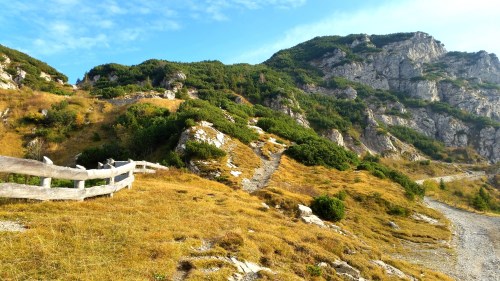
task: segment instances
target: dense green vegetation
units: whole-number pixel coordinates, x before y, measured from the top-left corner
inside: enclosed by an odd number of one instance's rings
[[[421,197],[425,195],[425,188],[417,184],[407,176],[401,172],[390,168],[385,166],[378,162],[379,158],[368,155],[368,156],[364,158],[360,165],[359,164],[358,169],[370,171],[373,175],[382,178],[387,178],[399,184],[404,188],[406,196],[412,200],[416,195]]]
[[[495,202],[492,197],[488,192],[482,185],[476,195],[472,198],[471,199],[471,205],[477,210],[481,211],[485,211],[490,210],[496,212],[500,212],[500,205],[496,203]]]
[[[68,79],[66,76],[47,64],[31,57],[21,52],[9,48],[2,45],[0,45],[0,58],[2,58],[2,62],[6,61],[3,55],[6,55],[12,62],[7,66],[5,70],[14,77],[18,76],[18,69],[21,69],[26,72],[26,76],[21,82],[21,84],[35,90],[40,90],[62,95],[67,95],[71,94],[71,91],[53,81],[47,81],[39,75],[43,72],[51,76],[52,80],[60,80],[67,83]]]
[[[116,64],[107,64],[96,67],[86,74],[82,84],[87,86],[91,93],[109,98],[119,96],[133,92],[151,90],[161,91],[165,88],[182,85],[184,90],[193,88],[202,91],[224,90],[243,95],[255,103],[261,103],[267,98],[272,98],[279,94],[284,97],[288,97],[298,91],[288,76],[263,65],[252,66],[247,64],[225,65],[217,61],[208,61],[193,63],[177,63],[160,60],[148,60],[138,65],[132,66],[127,66]],[[180,80],[174,75],[182,72],[188,77],[184,80]],[[91,86],[88,79],[99,79]]]
[[[346,170],[352,165],[356,165],[358,162],[357,156],[352,152],[348,151],[332,142],[318,136],[314,130],[305,128],[301,126],[289,117],[282,114],[273,113],[271,110],[259,107],[257,111],[258,115],[262,116],[259,120],[257,125],[267,131],[297,143],[286,150],[286,153],[293,158],[307,165],[322,165],[328,167],[332,167],[341,170]]]

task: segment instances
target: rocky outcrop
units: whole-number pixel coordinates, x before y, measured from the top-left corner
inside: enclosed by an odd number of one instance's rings
[[[305,127],[309,127],[309,123],[306,118],[301,109],[297,101],[291,98],[284,97],[279,94],[273,97],[265,99],[263,103],[266,106],[283,113],[289,116],[298,121],[296,122]]]
[[[10,57],[9,59],[6,55],[2,55],[0,58],[3,59],[3,62],[0,61],[0,89],[18,89],[18,85],[14,81],[14,79],[11,74],[10,74],[6,71],[7,67],[11,62]]]
[[[190,140],[207,143],[213,145],[218,148],[222,148],[225,143],[227,139],[227,136],[221,132],[213,128],[213,124],[205,121],[201,121],[197,126],[194,126],[187,129],[182,133],[175,151],[182,153],[184,152],[186,141]]]
[[[19,89],[23,84],[27,76],[27,75],[31,75],[31,78],[36,80],[40,79],[44,82],[56,82],[60,84],[65,84],[61,79],[53,77],[49,74],[39,70],[40,74],[38,75],[33,75],[33,71],[28,74],[27,69],[25,65],[18,63],[20,62],[13,61],[6,55],[0,53],[0,89],[8,89],[12,90]],[[31,65],[32,68],[36,66]],[[32,77],[37,76],[39,77]]]

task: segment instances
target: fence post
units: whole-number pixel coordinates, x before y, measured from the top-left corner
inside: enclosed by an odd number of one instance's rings
[[[46,188],[51,188],[51,178],[41,177],[40,179],[41,181],[40,186]],[[43,163],[47,164],[48,165],[53,165],[53,161],[48,158],[49,157],[44,156],[43,159]]]
[[[112,176],[106,179],[106,183],[109,185],[113,185],[115,182],[115,177],[113,174]],[[115,167],[110,164],[104,164],[103,168],[106,169],[114,169]]]
[[[129,178],[133,177],[134,169],[132,169],[128,172],[127,179],[131,179]],[[133,188],[132,187],[132,182],[130,182],[130,184],[126,187],[129,189]],[[128,162],[131,163],[134,161],[130,159],[129,158]]]
[[[83,189],[85,188],[85,181],[83,180],[74,180],[74,188]],[[76,168],[84,170],[86,170],[86,168],[80,165],[76,165]]]

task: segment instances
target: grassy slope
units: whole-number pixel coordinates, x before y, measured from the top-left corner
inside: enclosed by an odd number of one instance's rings
[[[262,200],[241,191],[235,191],[226,186],[175,170],[155,176],[139,176],[133,189],[119,192],[112,198],[99,198],[81,202],[29,202],[1,200],[0,218],[10,220],[19,220],[30,228],[26,233],[0,233],[0,279],[5,280],[47,279],[58,280],[154,280],[154,276],[172,277],[179,262],[187,257],[201,255],[235,256],[239,259],[264,264],[278,273],[270,279],[283,280],[314,279],[307,270],[307,266],[323,261],[342,259],[359,268],[366,278],[393,281],[382,270],[370,263],[370,259],[382,259],[415,276],[425,275],[424,280],[448,280],[445,276],[399,261],[393,261],[387,254],[397,236],[414,241],[431,241],[450,237],[450,231],[402,218],[394,219],[404,230],[395,232],[384,225],[387,215],[367,202],[362,206],[350,197],[355,193],[368,193],[381,189],[365,183],[374,179],[366,174],[343,173],[316,167],[305,167],[284,157],[282,168],[273,180],[273,185],[287,188],[276,187],[270,190],[280,189],[283,196],[307,203],[310,199],[305,183],[307,173],[311,182],[307,184],[315,192],[334,192],[345,185],[349,195],[347,201],[347,218],[339,225],[355,235],[340,235],[331,230],[304,224],[284,209],[280,211],[273,208],[267,210],[261,207]],[[232,267],[214,259],[193,261],[195,268],[189,280],[221,280],[236,270]],[[195,248],[201,246],[203,240],[217,242],[229,234],[243,239],[243,244],[233,243],[230,250],[217,246],[206,253],[198,253]],[[402,204],[402,192],[388,182],[379,182],[389,186],[382,197],[392,199]],[[340,280],[330,268],[314,280],[324,280],[330,276],[334,280]],[[207,275],[201,271],[215,264],[222,265],[222,270]],[[439,214],[414,205],[419,211],[443,219]],[[299,172],[295,181],[287,184],[289,173]],[[351,184],[358,175],[362,182]],[[326,183],[327,178],[333,182]]]
[[[423,182],[426,189],[426,195],[445,203],[469,211],[478,212],[473,207],[473,199],[478,193],[481,185],[491,197],[491,203],[496,206],[500,206],[500,190],[496,188],[484,177],[481,179],[473,180],[463,179],[445,183],[445,189],[439,189],[439,183],[432,181]],[[402,161],[390,159],[382,159],[383,163],[398,170],[405,171],[412,179],[417,180],[442,176],[463,174],[467,170],[485,170],[488,168],[480,164],[475,166],[469,165],[451,164],[432,161],[427,166],[421,162]],[[482,212],[490,214],[500,214],[498,210],[487,209]]]

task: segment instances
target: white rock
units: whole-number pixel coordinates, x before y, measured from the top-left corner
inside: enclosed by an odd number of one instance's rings
[[[230,171],[230,174],[234,176],[234,177],[238,177],[243,173],[241,171]]]
[[[45,81],[50,82],[51,80],[51,76],[48,74],[42,71],[41,71],[40,75],[39,75],[41,79],[42,77]]]
[[[298,208],[300,212],[301,216],[309,216],[313,214],[312,209],[309,207],[304,205],[298,204]]]
[[[318,226],[322,227],[326,227],[325,223],[319,218],[315,215],[310,215],[308,216],[302,216],[301,218],[305,223],[318,225]]]
[[[373,263],[379,266],[385,270],[386,274],[390,275],[394,275],[402,279],[408,279],[412,281],[417,281],[417,279],[413,277],[406,274],[400,270],[395,267],[388,264],[380,260],[372,260],[372,264]]]
[[[430,224],[437,224],[439,223],[438,220],[432,218],[423,214],[419,213],[414,213],[412,216],[412,218],[419,221],[423,221]]]

